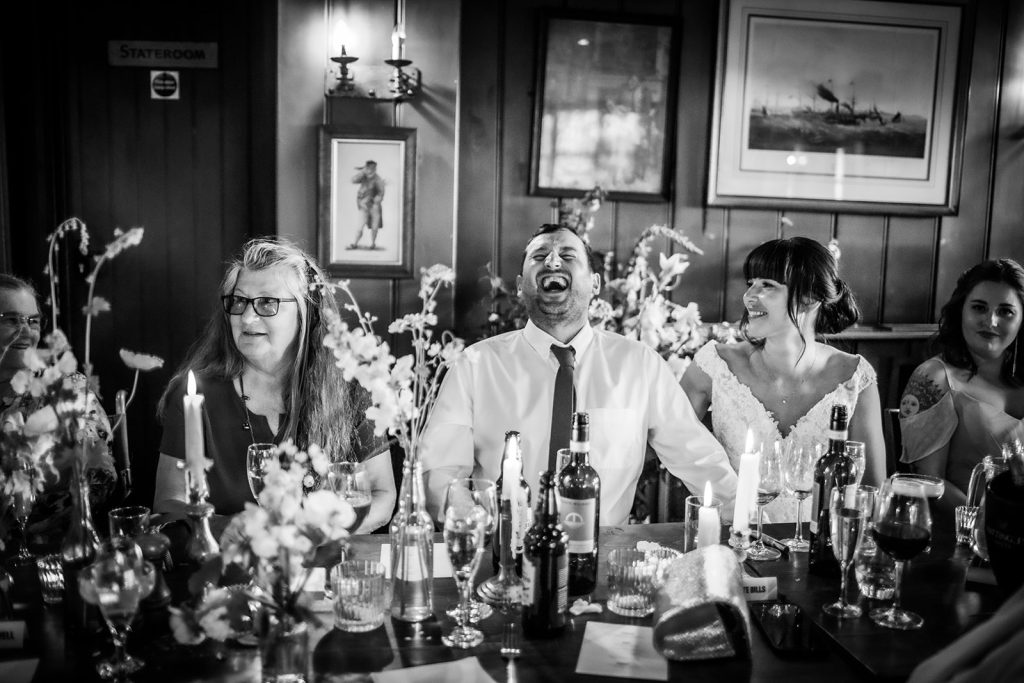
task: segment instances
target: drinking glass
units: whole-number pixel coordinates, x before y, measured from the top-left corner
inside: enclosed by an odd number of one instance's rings
[[[809,550],[809,542],[803,538],[802,515],[802,502],[812,493],[814,480],[814,468],[819,454],[820,446],[800,446],[793,443],[789,448],[783,463],[783,476],[786,489],[798,500],[797,515],[794,537],[782,540],[792,551],[805,552]]]
[[[11,496],[10,504],[14,518],[19,530],[19,544],[17,553],[12,559],[12,563],[20,565],[34,563],[34,557],[28,549],[26,526],[27,522],[35,503],[36,495],[34,477],[30,476],[26,485],[16,487]]]
[[[259,495],[264,486],[263,479],[267,471],[267,462],[276,458],[276,446],[271,443],[254,443],[247,448],[246,461],[246,467],[249,487],[255,500],[259,502]]]
[[[875,623],[888,628],[907,630],[920,628],[924,621],[922,617],[900,607],[901,584],[905,562],[917,555],[928,546],[931,536],[931,518],[924,488],[919,482],[893,477],[885,488],[881,501],[878,520],[873,531],[874,538],[880,548],[892,557],[896,563],[895,588],[892,607],[872,609],[870,616]]]
[[[125,645],[140,602],[152,588],[152,569],[143,558],[137,544],[121,536],[104,543],[97,554],[97,560],[82,573],[79,587],[83,597],[87,601],[96,603],[109,628],[114,646],[114,654],[110,659],[100,661],[97,665],[97,671],[102,679],[123,679],[143,668],[143,662],[127,654]]]
[[[108,519],[111,538],[121,536],[134,539],[148,531],[151,511],[147,506],[126,506],[113,509],[108,512]]]
[[[840,565],[841,575],[840,593],[836,602],[824,605],[823,610],[828,614],[837,618],[855,618],[861,616],[862,612],[860,606],[847,603],[847,582],[850,565],[862,539],[865,525],[870,518],[874,503],[876,491],[875,487],[860,487],[856,485],[851,485],[844,488],[835,487],[832,491],[829,508],[831,537],[834,554]]]
[[[486,529],[486,534],[488,538],[492,536],[497,523],[498,505],[496,484],[492,480],[481,478],[463,477],[462,481],[467,482],[459,491],[468,491],[475,502],[487,512]],[[477,600],[471,594],[469,602],[469,609],[468,622],[475,623],[487,618],[493,614],[493,608],[486,603]],[[460,618],[462,607],[461,602],[445,612],[448,616],[456,619]],[[461,479],[455,479],[450,484],[454,484]]]
[[[359,462],[339,461],[330,463],[327,475],[327,480],[331,490],[351,506],[355,513],[355,521],[347,530],[354,534],[368,513],[372,501],[371,488],[364,464]],[[332,577],[334,566],[325,566],[324,597],[329,600],[335,599],[335,586]],[[346,557],[346,549],[342,548],[340,561],[344,561]]]
[[[759,459],[759,481],[757,491],[757,539],[751,544],[747,554],[749,559],[758,561],[775,560],[781,556],[780,551],[764,545],[762,537],[763,507],[775,499],[781,492],[783,488],[782,455],[782,441],[775,441],[771,448],[763,449]]]
[[[469,625],[470,603],[474,576],[482,557],[485,539],[493,522],[495,484],[488,479],[455,478],[449,485],[446,496],[443,534],[456,583],[460,593],[460,608],[456,614],[457,626],[442,639],[447,646],[465,649],[474,647],[483,641],[483,633]]]
[[[848,441],[846,442],[845,453],[852,461],[854,466],[854,482],[859,485],[862,482],[866,466],[866,456],[865,443],[858,441]]]

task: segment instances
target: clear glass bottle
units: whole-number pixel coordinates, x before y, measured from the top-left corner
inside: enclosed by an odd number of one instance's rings
[[[78,591],[78,576],[81,570],[93,562],[100,546],[99,539],[92,520],[88,481],[85,475],[83,446],[79,444],[76,448],[69,484],[72,504],[68,530],[61,544],[61,552],[64,571],[67,600],[65,608],[67,613],[69,626],[73,628],[85,628],[92,622],[100,620],[97,608],[85,602]]]
[[[426,510],[422,469],[416,452],[407,454],[403,468],[403,477],[398,509],[390,526],[392,593],[391,616],[402,621],[417,622],[430,618],[433,612],[433,521]]]

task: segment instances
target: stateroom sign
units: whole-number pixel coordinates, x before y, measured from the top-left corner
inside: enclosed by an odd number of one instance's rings
[[[145,41],[116,41],[108,41],[108,61],[111,66],[179,68],[218,68],[218,44],[214,42],[167,42]]]

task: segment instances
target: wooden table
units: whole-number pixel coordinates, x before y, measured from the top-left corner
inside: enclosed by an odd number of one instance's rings
[[[752,659],[690,663],[670,662],[669,680],[702,681],[820,681],[826,674],[830,683],[880,678],[905,678],[915,665],[992,612],[999,605],[995,590],[965,589],[966,556],[952,553],[952,546],[940,533],[929,554],[913,562],[905,577],[904,605],[924,615],[926,626],[918,632],[896,632],[876,626],[866,617],[841,623],[823,614],[820,606],[837,598],[839,582],[806,575],[806,554],[793,554],[792,559],[748,564],[748,573],[778,576],[781,594],[801,607],[822,629],[829,644],[816,660],[784,659],[773,652],[756,625],[752,624]],[[457,600],[453,579],[437,579],[434,595],[436,619],[416,625],[386,619],[384,628],[365,634],[350,634],[328,628],[313,630],[310,645],[313,681],[368,680],[368,672],[400,668],[475,656],[495,681],[504,682],[508,672],[498,653],[505,615],[496,613],[478,625],[487,637],[481,645],[468,651],[454,651],[441,643],[441,634],[451,630],[454,621],[443,614]],[[191,648],[175,644],[158,615],[147,615],[147,627],[131,639],[128,650],[148,661],[137,681],[259,680],[259,660],[255,648],[209,643]],[[40,661],[35,680],[97,680],[93,672],[94,649],[109,650],[109,639],[65,632],[61,609],[39,607],[30,612],[30,629],[36,639],[33,648]],[[516,661],[520,681],[624,681],[574,674],[587,621],[650,625],[651,619],[626,619],[606,611],[572,618],[564,636],[553,640],[523,640],[523,655]],[[605,601],[605,557],[612,548],[633,547],[641,539],[680,549],[683,525],[674,523],[602,528],[600,539],[601,566],[595,600]],[[358,559],[377,559],[386,534],[354,537],[351,550]],[[777,537],[790,534],[792,525],[770,525],[765,529]],[[480,578],[490,574],[489,551],[480,572]]]

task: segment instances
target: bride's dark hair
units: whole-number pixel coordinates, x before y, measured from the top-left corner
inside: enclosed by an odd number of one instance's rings
[[[827,335],[840,332],[859,320],[860,313],[852,292],[846,283],[839,277],[837,261],[829,249],[815,240],[800,236],[791,238],[771,240],[758,246],[747,256],[743,268],[744,277],[747,281],[757,278],[771,279],[788,287],[788,313],[795,326],[800,306],[817,302],[821,303],[815,323],[815,334]],[[748,313],[744,311],[741,323],[745,331],[748,324]]]

